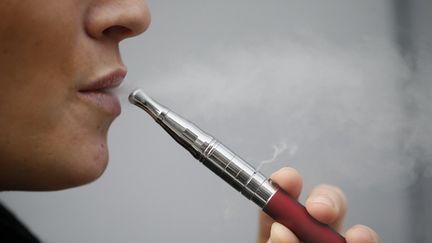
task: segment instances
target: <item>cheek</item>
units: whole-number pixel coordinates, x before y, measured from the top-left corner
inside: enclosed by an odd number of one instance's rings
[[[79,100],[76,91],[77,85],[88,77],[92,67],[92,43],[86,37],[82,24],[82,7],[86,4],[78,4],[74,1],[45,0],[43,4],[39,1],[14,1],[15,9],[3,13],[3,21],[0,25],[0,141],[0,169],[7,168],[11,171],[25,171],[27,184],[35,189],[56,189],[78,185],[89,182],[100,176],[107,164],[108,156],[106,141],[107,131],[112,119],[100,114]],[[17,10],[19,6],[28,12]],[[69,13],[63,17],[60,13]],[[10,13],[16,13],[13,17]]]
[[[112,119],[108,119],[80,101],[76,92],[76,84],[82,81],[81,75],[86,73],[85,68],[81,68],[75,60],[80,56],[79,50],[69,49],[63,52],[57,51],[49,55],[45,53],[38,55],[34,53],[33,57],[43,57],[31,67],[22,66],[22,72],[15,70],[16,75],[2,76],[0,80],[2,84],[0,91],[0,130],[2,134],[0,138],[0,153],[3,157],[1,161],[9,161],[8,169],[12,171],[26,171],[27,176],[24,189],[58,189],[80,185],[94,180],[100,176],[106,167],[108,159],[108,153],[106,145],[106,134]],[[89,65],[82,63],[84,67]]]

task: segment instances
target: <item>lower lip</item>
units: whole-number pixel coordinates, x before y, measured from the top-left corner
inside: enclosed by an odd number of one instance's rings
[[[99,108],[105,112],[113,116],[118,116],[121,112],[121,108],[119,100],[115,95],[101,91],[79,91],[79,96],[87,102],[92,104],[94,106]]]

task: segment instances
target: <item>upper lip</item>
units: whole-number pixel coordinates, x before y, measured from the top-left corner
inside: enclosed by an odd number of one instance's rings
[[[80,87],[79,91],[82,92],[101,91],[117,87],[121,84],[127,73],[126,69],[124,68],[118,68],[104,75],[103,75],[91,82]]]

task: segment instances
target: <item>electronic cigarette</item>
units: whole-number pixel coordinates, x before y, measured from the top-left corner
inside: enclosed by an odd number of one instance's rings
[[[289,228],[302,242],[309,243],[335,243],[346,242],[343,237],[328,226],[319,222],[308,213],[305,207],[291,197],[249,164],[213,137],[203,131],[195,125],[170,110],[152,99],[139,89],[131,93],[129,97],[130,102],[144,110],[181,145],[186,149],[198,160],[233,187],[254,203],[275,220]]]

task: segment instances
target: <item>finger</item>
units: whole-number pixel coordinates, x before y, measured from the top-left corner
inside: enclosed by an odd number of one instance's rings
[[[257,243],[262,243],[267,242],[270,236],[271,227],[274,222],[275,222],[271,217],[266,214],[261,210],[260,209],[259,218],[259,222],[258,239]]]
[[[347,231],[345,236],[346,238],[347,243],[379,243],[379,238],[377,233],[368,227],[363,225],[356,225]]]
[[[315,218],[319,221],[323,223],[328,224],[334,228],[338,231],[341,230],[342,225],[343,221],[347,208],[347,201],[345,196],[343,192],[338,188],[334,186],[328,185],[320,185],[313,189],[313,190],[306,201],[305,205],[309,213]]]
[[[270,239],[269,241],[272,243],[300,243],[299,239],[296,237],[294,233],[284,226],[276,222],[274,223],[273,223],[271,228]]]
[[[297,199],[301,191],[302,187],[302,179],[299,173],[295,169],[288,167],[284,167],[275,172],[271,177],[272,181],[279,185],[281,188],[294,198]],[[259,218],[259,225],[258,243],[264,243],[269,239],[270,235],[270,230],[271,226],[275,221],[261,210]]]
[[[302,179],[298,171],[293,168],[289,167],[284,167],[273,173],[271,177],[272,181],[276,183],[280,188],[286,192],[292,197],[296,199],[298,198],[302,189],[303,184]]]

